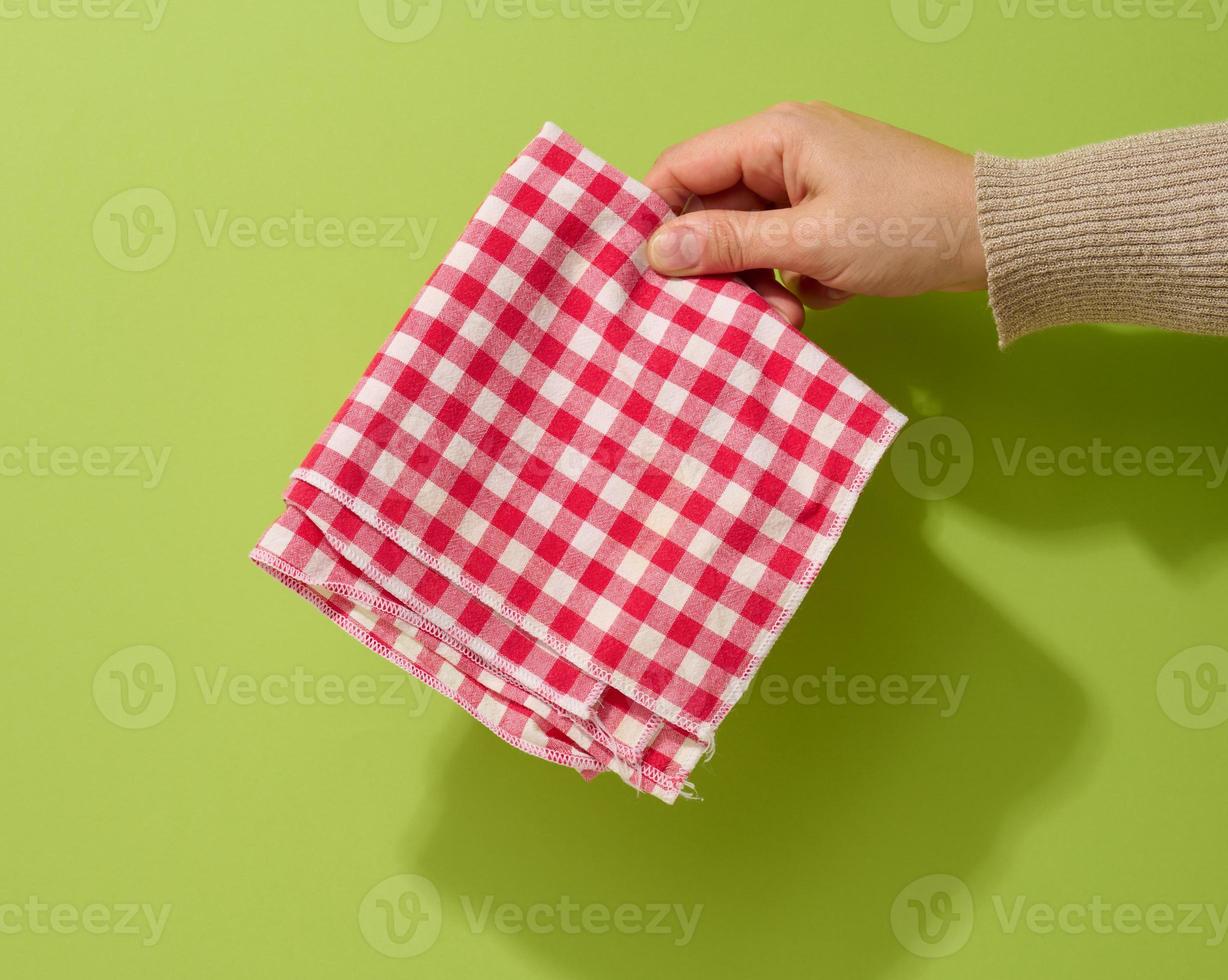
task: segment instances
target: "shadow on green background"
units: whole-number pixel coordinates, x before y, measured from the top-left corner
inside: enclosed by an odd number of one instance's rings
[[[665,901],[704,905],[697,943],[683,951],[663,942],[654,950],[665,962],[740,972],[789,972],[796,937],[803,936],[835,975],[877,976],[905,952],[892,942],[888,914],[894,895],[914,877],[945,870],[965,876],[1009,853],[1009,826],[1064,792],[1086,767],[1097,734],[1084,691],[977,586],[947,569],[924,534],[935,505],[902,493],[884,464],[819,582],[763,668],[787,676],[822,673],[829,664],[848,673],[970,675],[963,707],[947,720],[917,707],[774,704],[752,697],[730,716],[714,760],[695,775],[706,803],[679,803],[672,811],[603,780],[585,792],[568,791],[572,776],[509,756],[482,730],[469,733],[450,759],[433,830],[407,829],[405,861],[433,879],[447,896],[486,891],[524,906],[565,892],[578,901]],[[976,468],[956,502],[993,522],[1043,537],[1083,535],[1106,525],[1124,525],[1181,577],[1204,551],[1221,549],[1228,530],[1220,497],[1189,481],[1143,477],[1133,482],[1002,474],[989,438],[1084,446],[1096,435],[1109,445],[1215,446],[1223,431],[1215,393],[1228,365],[1228,348],[1209,341],[1151,332],[1117,336],[1091,328],[1068,332],[1059,343],[1034,338],[1003,354],[996,351],[980,297],[895,304],[860,303],[833,322],[812,320],[811,331],[849,363],[875,364],[876,384],[916,415],[905,390],[941,391],[943,413],[975,406]],[[614,977],[636,973],[645,949],[612,942],[602,958],[567,936],[522,934],[502,939],[570,975]],[[1011,579],[1010,569],[986,566],[983,577]]]
[[[804,936],[827,976],[880,976],[907,953],[892,940],[888,910],[896,893],[914,878],[941,871],[966,876],[1010,852],[1010,826],[1076,786],[1098,738],[1085,691],[972,583],[952,573],[935,554],[924,532],[936,506],[901,492],[886,462],[880,469],[826,570],[762,670],[794,677],[836,667],[843,673],[970,676],[963,707],[948,719],[918,707],[773,704],[752,696],[730,715],[714,759],[695,774],[704,802],[665,807],[604,779],[582,793],[565,784],[577,778],[507,754],[488,733],[474,728],[451,755],[429,834],[414,820],[406,827],[405,862],[433,879],[445,895],[491,894],[522,906],[568,894],[576,902],[663,901],[704,905],[695,943],[682,949],[663,939],[653,950],[663,965],[750,975],[794,975],[797,937]],[[887,303],[862,302],[829,320],[812,317],[809,332],[848,363],[875,365],[875,383],[916,419],[921,415],[904,392],[929,389],[920,399],[955,417],[968,408],[977,462],[969,484],[955,499],[991,521],[1043,537],[1083,535],[1107,525],[1125,525],[1180,578],[1210,552],[1221,552],[1228,529],[1222,497],[1195,481],[1155,478],[1101,480],[1003,474],[990,438],[1053,446],[1086,445],[1096,436],[1109,446],[1216,446],[1224,434],[1218,390],[1228,368],[1228,347],[1205,339],[1078,327],[1057,340],[1028,338],[1003,355],[994,345],[982,297]],[[609,943],[600,957],[575,937],[523,933],[500,940],[565,975],[619,978],[642,970],[646,950],[636,943]],[[1011,577],[1008,569],[987,566],[984,578]]]

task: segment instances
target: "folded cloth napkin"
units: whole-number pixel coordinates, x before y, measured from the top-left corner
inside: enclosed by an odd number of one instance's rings
[[[547,125],[510,166],[290,480],[285,511],[252,552],[252,559],[372,649],[455,701],[511,745],[592,776],[606,770],[668,802],[693,793],[689,778],[837,541],[868,476],[905,419],[775,313],[754,291],[735,278],[664,279],[647,268],[644,243],[672,213],[662,198],[604,162],[554,125]]]

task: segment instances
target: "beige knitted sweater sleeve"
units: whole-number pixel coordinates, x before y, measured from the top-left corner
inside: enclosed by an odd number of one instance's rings
[[[981,153],[976,157],[978,219],[987,258],[990,305],[997,321],[1002,345],[1048,326],[1075,323],[1133,323],[1228,337],[1228,122],[1135,136],[1038,159],[1014,160]]]

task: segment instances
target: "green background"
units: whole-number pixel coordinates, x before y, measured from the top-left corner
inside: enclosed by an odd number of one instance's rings
[[[908,5],[879,0],[836,3],[699,0],[693,20],[582,16],[507,16],[449,1],[431,34],[403,44],[376,37],[356,4],[170,0],[160,23],[36,13],[48,0],[11,0],[0,20],[2,445],[63,447],[61,465],[89,446],[170,448],[163,478],[38,474],[12,452],[3,478],[5,652],[0,673],[0,975],[15,977],[427,977],[816,976],[847,977],[1224,976],[1228,952],[1210,933],[1009,927],[1014,904],[1228,905],[1224,764],[1228,725],[1198,730],[1171,690],[1170,659],[1191,647],[1228,645],[1225,492],[1197,477],[1007,473],[995,446],[1228,447],[1228,342],[1096,326],[1050,331],[1000,353],[983,295],[856,303],[809,321],[809,335],[912,417],[951,416],[967,487],[940,502],[910,494],[907,456],[876,474],[837,552],[764,669],[773,675],[968,676],[958,712],[920,704],[839,704],[750,696],[722,729],[719,752],[695,777],[705,801],[666,807],[605,777],[592,784],[509,749],[448,702],[406,682],[386,706],[355,696],[212,696],[217,679],[324,675],[390,690],[396,672],[246,562],[246,552],[276,513],[285,479],[505,165],[549,118],[633,175],[673,141],[785,99],[822,98],[969,149],[1030,156],[1120,134],[1226,117],[1228,32],[1206,19],[1044,16],[979,0],[966,31],[938,44],[909,35]],[[210,244],[198,222],[295,214],[412,219],[433,230],[427,249]],[[703,906],[695,935],[620,932],[472,929],[463,909],[493,905]],[[94,220],[114,194],[154,187],[173,203],[175,250],[151,271],[121,271]],[[386,958],[365,937],[372,887],[402,873],[428,879],[441,898],[420,894],[439,939],[415,958]],[[32,897],[53,906],[172,906],[158,943],[119,931],[35,930],[21,906]],[[173,697],[139,730],[115,723],[115,653],[135,646]],[[947,937],[915,956],[907,901],[932,873],[955,876]],[[1215,649],[1186,658],[1223,665]]]

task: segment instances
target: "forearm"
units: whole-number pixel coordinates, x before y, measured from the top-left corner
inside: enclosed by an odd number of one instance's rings
[[[1013,160],[982,153],[976,159],[978,219],[987,259],[990,301],[1003,344],[1051,325],[1092,322],[1145,324],[1198,333],[1228,335],[1228,123],[1135,136],[1033,160]]]

